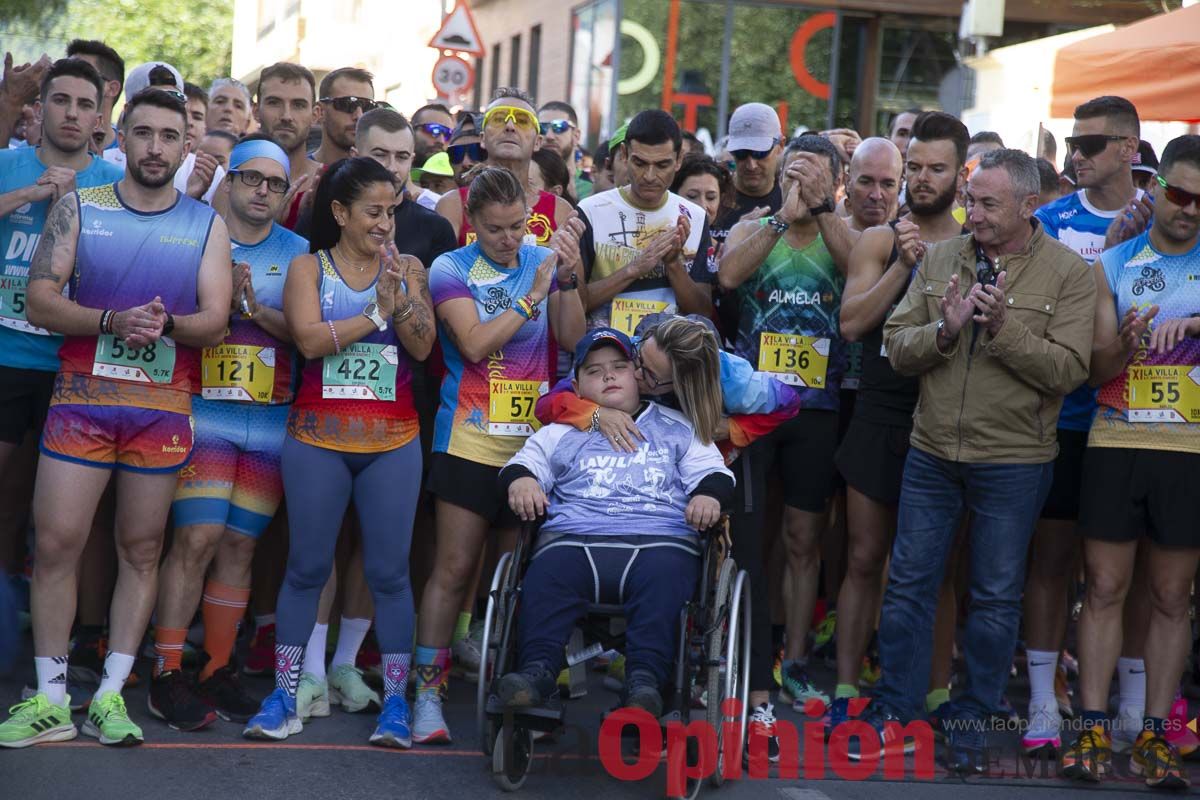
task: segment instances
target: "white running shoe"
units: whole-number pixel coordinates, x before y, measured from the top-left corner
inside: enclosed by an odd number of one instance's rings
[[[418,692],[413,711],[412,739],[416,744],[449,744],[452,740],[442,712],[442,702],[437,692]]]
[[[1061,748],[1061,734],[1062,720],[1057,701],[1052,698],[1049,702],[1030,703],[1028,717],[1028,727],[1021,739],[1022,750],[1028,755],[1048,748],[1055,751]]]
[[[1112,721],[1112,748],[1115,753],[1124,753],[1131,752],[1135,741],[1143,729],[1143,719],[1144,711],[1143,707],[1128,706],[1120,708],[1118,714]]]

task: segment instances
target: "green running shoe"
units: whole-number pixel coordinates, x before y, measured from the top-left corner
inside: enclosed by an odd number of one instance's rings
[[[308,722],[311,717],[327,717],[331,716],[329,689],[326,681],[318,678],[311,673],[303,672],[298,685],[296,700],[296,714],[302,722]]]
[[[341,705],[346,712],[355,713],[367,710],[373,703],[376,708],[382,708],[382,702],[377,692],[368,687],[362,677],[363,671],[349,664],[343,664],[335,668],[328,677],[329,691],[329,699],[331,703]]]
[[[61,705],[54,705],[45,693],[39,693],[9,709],[11,716],[0,725],[0,747],[21,748],[44,742],[63,741],[75,739],[79,732],[71,721],[70,700]]]
[[[98,738],[101,744],[117,746],[129,746],[141,744],[144,740],[142,730],[130,720],[123,697],[119,692],[109,691],[94,699],[88,710],[87,719],[81,731],[86,735]]]

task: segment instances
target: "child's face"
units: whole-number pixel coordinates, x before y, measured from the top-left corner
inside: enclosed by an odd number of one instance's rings
[[[615,408],[631,413],[637,409],[639,398],[637,381],[634,375],[633,363],[616,347],[606,346],[597,348],[590,352],[579,369],[575,381],[577,393],[582,397],[606,408]]]

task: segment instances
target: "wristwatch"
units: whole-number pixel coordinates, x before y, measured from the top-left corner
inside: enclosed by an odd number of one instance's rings
[[[790,224],[782,219],[776,214],[767,218],[766,223],[772,230],[778,234],[782,234],[786,232],[790,226]]]
[[[578,289],[578,273],[572,272],[570,276],[570,280],[564,283],[560,282],[558,286],[560,291],[574,291]]]
[[[173,332],[175,325],[175,320],[173,314],[167,313],[165,322],[162,331],[162,335],[169,335]]]
[[[362,314],[372,322],[380,332],[385,331],[388,326],[386,319],[379,313],[377,304],[373,302],[366,305],[363,310]]]
[[[808,209],[810,215],[814,217],[827,213],[831,213],[835,210],[832,198],[826,197],[823,203]]]

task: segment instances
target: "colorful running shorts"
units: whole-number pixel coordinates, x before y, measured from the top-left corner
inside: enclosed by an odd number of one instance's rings
[[[179,473],[180,479],[172,508],[176,527],[201,524],[219,524],[244,535],[257,538],[272,519],[283,497],[280,457],[289,409],[289,405],[268,405],[210,400],[193,397],[196,442],[192,459]]]
[[[62,403],[50,406],[44,426],[40,449],[47,456],[89,466],[120,469],[140,473],[160,473],[174,471],[187,464],[193,448],[192,417],[187,414],[169,411],[114,405],[94,405]]]

